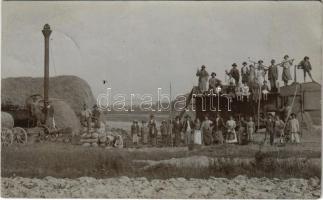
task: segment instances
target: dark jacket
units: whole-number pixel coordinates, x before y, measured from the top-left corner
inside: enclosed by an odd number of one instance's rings
[[[232,68],[229,73],[229,75],[231,75],[233,79],[239,80],[240,76],[240,73],[238,69],[234,68]]]
[[[182,123],[181,122],[177,123],[176,122],[175,120],[173,123],[173,133],[175,133],[176,134],[181,132],[182,128]]]
[[[187,121],[186,119],[183,123],[183,132],[186,132],[188,127],[188,122],[190,125],[191,131],[193,131],[194,127],[194,122],[191,120]]]
[[[306,71],[310,71],[312,69],[311,64],[309,61],[302,60],[298,66],[300,66],[298,67]]]
[[[275,122],[274,120],[269,121],[269,119],[267,119],[265,123],[266,125],[266,130],[269,134],[270,133],[274,132]]]
[[[277,80],[278,78],[278,70],[276,65],[271,65],[270,67],[269,65],[268,72],[268,80]]]
[[[160,127],[161,136],[162,135],[168,135],[168,126],[164,124],[163,123]]]
[[[138,135],[139,137],[139,125],[137,125],[133,124],[131,127],[131,135]]]
[[[149,132],[150,137],[154,137],[157,136],[157,130],[156,121],[154,120],[149,120],[148,124]]]

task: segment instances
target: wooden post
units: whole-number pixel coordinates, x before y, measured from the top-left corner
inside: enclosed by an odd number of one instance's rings
[[[295,64],[294,69],[294,83],[298,82],[297,81],[297,75],[296,73],[297,69],[296,71],[297,67]]]
[[[258,115],[257,120],[257,126],[258,126],[257,130],[259,133],[260,123],[260,104],[262,92],[261,94],[261,88],[259,84],[258,83],[259,87],[259,95],[258,102],[257,115]]]
[[[172,96],[171,91],[172,93],[171,88],[172,90],[171,83],[170,81],[170,111],[169,116],[170,114],[169,119],[170,134],[170,137],[171,147],[173,147],[172,130],[173,126],[172,121]]]
[[[45,41],[44,56],[44,112],[45,116],[44,123],[46,123],[48,116],[48,109],[47,107],[49,103],[48,93],[49,87],[49,38],[52,31],[51,30],[49,25],[47,24],[45,24],[43,28],[42,32],[44,36]]]

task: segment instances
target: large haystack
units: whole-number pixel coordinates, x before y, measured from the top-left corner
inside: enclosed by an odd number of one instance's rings
[[[11,114],[10,114],[6,112],[1,112],[1,128],[8,128],[10,129],[14,127],[14,120]]]
[[[71,106],[75,113],[79,114],[83,104],[85,103],[90,106],[95,103],[93,95],[91,90],[87,82],[80,78],[76,76],[58,76],[54,77],[51,77],[49,81],[49,97],[52,98],[62,99]],[[39,94],[43,95],[43,78],[37,77],[38,78],[26,77],[18,77],[16,78],[6,78],[2,79],[2,93],[1,97],[2,103],[6,103],[8,101],[12,102],[15,105],[25,105],[25,101],[30,95]]]
[[[52,105],[54,109],[54,115],[55,123],[58,129],[64,129],[68,128],[72,129],[73,134],[79,134],[81,127],[80,121],[73,110],[72,109],[67,103],[62,100],[56,99],[50,99],[50,105]]]

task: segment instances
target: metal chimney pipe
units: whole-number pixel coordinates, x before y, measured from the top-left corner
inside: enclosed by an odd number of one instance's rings
[[[48,116],[48,108],[47,108],[49,104],[48,94],[49,86],[49,38],[52,31],[51,30],[49,25],[47,24],[45,24],[43,28],[42,32],[44,36],[45,41],[44,62],[44,108],[45,120],[44,122],[46,123]]]

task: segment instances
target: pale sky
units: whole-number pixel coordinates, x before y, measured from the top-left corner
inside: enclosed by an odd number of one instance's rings
[[[102,83],[103,78],[107,80],[112,88],[112,93],[150,93],[157,94],[157,88],[163,88],[163,92],[168,93],[171,81],[173,94],[180,94],[189,92],[193,85],[197,85],[197,79],[195,75],[197,68],[204,64],[209,72],[215,71],[220,79],[224,80],[224,69],[230,69],[233,62],[237,63],[240,69],[242,61],[248,61],[248,56],[255,60],[263,59],[265,65],[269,65],[270,59],[282,60],[283,55],[287,54],[298,63],[305,55],[309,56],[313,67],[314,78],[321,82],[322,53],[321,49],[322,39],[322,4],[318,2],[252,2],[148,2],[14,2],[2,1],[2,65],[1,69],[2,77],[29,76],[43,76],[43,47],[44,43],[41,31],[44,24],[49,23],[53,31],[51,37],[50,75],[76,75],[86,80],[90,85],[95,96],[105,91],[105,87]],[[303,80],[302,72],[298,71],[298,79]]]

